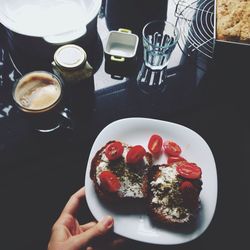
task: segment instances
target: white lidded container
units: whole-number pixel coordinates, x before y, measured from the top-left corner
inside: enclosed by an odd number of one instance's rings
[[[97,33],[97,17],[103,0],[0,0],[0,21],[6,29],[7,38],[9,46],[14,52],[15,54],[20,52],[23,57],[25,53],[34,55],[34,57],[52,59],[55,51],[59,46],[74,42],[80,39],[90,40],[96,39]]]
[[[23,35],[39,37],[61,36],[61,39],[67,35],[69,39],[71,33],[72,39],[74,39],[73,33],[80,34],[80,29],[83,34],[84,28],[86,33],[86,25],[96,17],[99,11],[101,4],[101,0],[0,0],[0,20],[3,25],[9,29],[15,32]],[[65,42],[62,39],[61,42]]]

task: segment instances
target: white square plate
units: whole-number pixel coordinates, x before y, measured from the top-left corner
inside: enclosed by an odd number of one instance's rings
[[[216,166],[213,155],[209,147],[202,137],[192,130],[181,125],[169,122],[159,120],[143,118],[128,118],[113,122],[103,129],[96,139],[91,150],[86,171],[85,182],[87,203],[91,212],[98,221],[105,215],[111,215],[114,219],[114,232],[122,236],[135,240],[148,243],[166,245],[171,245],[184,243],[195,239],[201,235],[208,227],[213,217],[216,208],[218,187]],[[122,214],[104,206],[97,196],[90,175],[91,162],[96,152],[106,144],[109,140],[116,140],[124,142],[130,145],[134,145],[139,144],[147,148],[148,141],[151,135],[156,133],[161,135],[164,140],[174,140],[182,149],[182,156],[190,162],[195,162],[202,170],[202,174],[203,188],[200,194],[201,203],[201,207],[195,227],[191,231],[172,230],[169,228],[158,227],[154,224],[152,224],[150,219],[146,213]],[[153,163],[157,164],[166,163],[167,159],[167,155],[163,155]]]

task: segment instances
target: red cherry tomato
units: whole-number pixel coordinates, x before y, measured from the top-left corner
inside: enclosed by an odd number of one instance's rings
[[[192,209],[196,209],[198,206],[198,201],[199,193],[195,186],[189,181],[183,181],[180,186],[180,190],[183,196],[183,198],[185,206],[186,206]]]
[[[105,154],[108,159],[112,161],[113,160],[115,160],[122,156],[124,149],[123,145],[121,144],[123,143],[117,142],[113,142],[109,144],[108,144],[106,148],[105,149]]]
[[[179,145],[172,141],[167,141],[164,143],[164,147],[165,153],[166,153],[171,156],[178,156],[180,155],[182,150],[181,149]]]
[[[186,161],[186,159],[180,156],[169,156],[167,162],[169,164],[176,163],[177,162]]]
[[[130,149],[127,154],[126,159],[127,163],[130,164],[134,164],[141,160],[146,154],[146,150],[141,145],[137,145],[130,148]]]
[[[149,151],[153,154],[159,154],[161,152],[163,141],[161,137],[159,135],[155,134],[151,136],[148,143],[148,147]]]
[[[194,163],[185,162],[181,162],[181,163],[177,165],[176,169],[179,174],[183,177],[189,179],[198,179],[202,176],[201,175],[202,172],[200,167],[199,167]]]
[[[192,190],[196,190],[196,189],[193,184],[189,181],[183,181],[180,186],[180,188],[179,188],[181,192],[189,191]]]
[[[121,185],[119,180],[117,176],[113,173],[110,171],[102,171],[104,172],[100,173],[99,178],[101,182],[101,184],[107,191],[112,192],[116,192],[120,189]]]

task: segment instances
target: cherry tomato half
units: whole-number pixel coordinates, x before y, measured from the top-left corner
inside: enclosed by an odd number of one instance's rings
[[[198,207],[198,201],[199,193],[195,186],[189,181],[183,181],[180,186],[180,190],[183,196],[184,203],[188,208],[195,209]]]
[[[99,176],[101,183],[106,190],[110,192],[116,192],[120,189],[121,185],[119,180],[117,176],[113,173],[110,171],[102,171]]]
[[[155,134],[151,136],[148,143],[148,147],[149,151],[153,154],[159,154],[161,152],[163,141],[161,137],[162,136],[160,136],[156,134]]]
[[[195,163],[191,163],[187,162],[184,161],[177,165],[176,169],[179,174],[183,177],[189,179],[198,179],[200,178],[202,173],[201,168],[196,165]]]
[[[123,145],[121,144],[123,143],[117,142],[113,142],[109,144],[108,144],[106,148],[105,149],[105,154],[108,159],[112,161],[113,160],[115,160],[122,156],[124,149]]]
[[[141,145],[137,145],[130,148],[130,149],[127,154],[126,159],[127,163],[130,164],[134,164],[141,160],[146,154],[146,150]]]
[[[182,150],[181,149],[179,145],[172,141],[167,141],[164,143],[164,147],[165,153],[166,153],[171,156],[178,156],[180,155]]]
[[[169,164],[176,163],[177,162],[186,161],[186,159],[180,156],[169,156],[167,162]]]
[[[180,186],[180,188],[179,188],[181,192],[189,191],[192,190],[196,190],[195,186],[189,181],[183,181]]]

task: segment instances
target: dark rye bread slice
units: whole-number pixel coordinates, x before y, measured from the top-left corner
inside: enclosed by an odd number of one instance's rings
[[[97,152],[92,160],[91,165],[90,176],[94,183],[95,189],[98,196],[103,200],[107,202],[119,202],[124,200],[129,201],[143,200],[147,197],[148,185],[148,170],[152,165],[152,155],[147,152],[143,159],[136,164],[127,164],[125,160],[127,152],[132,147],[122,142],[124,149],[123,155],[118,159],[113,161],[109,161],[105,155],[104,152],[107,145],[116,141],[110,141]],[[118,178],[121,184],[121,188],[116,192],[112,193],[106,190],[101,184],[98,176],[101,172],[106,170],[110,171],[115,174]]]
[[[160,165],[155,165],[150,168],[148,176],[149,185],[148,196],[148,207],[150,218],[154,221],[163,225],[170,225],[174,226],[183,225],[187,225],[192,224],[195,220],[197,216],[200,204],[199,198],[199,194],[201,190],[202,182],[201,180],[188,180],[195,186],[195,190],[197,190],[197,197],[195,194],[195,199],[192,194],[192,203],[184,197],[183,193],[179,189],[182,182],[187,180],[177,174],[176,168],[177,164],[176,164],[168,165],[164,164]]]

